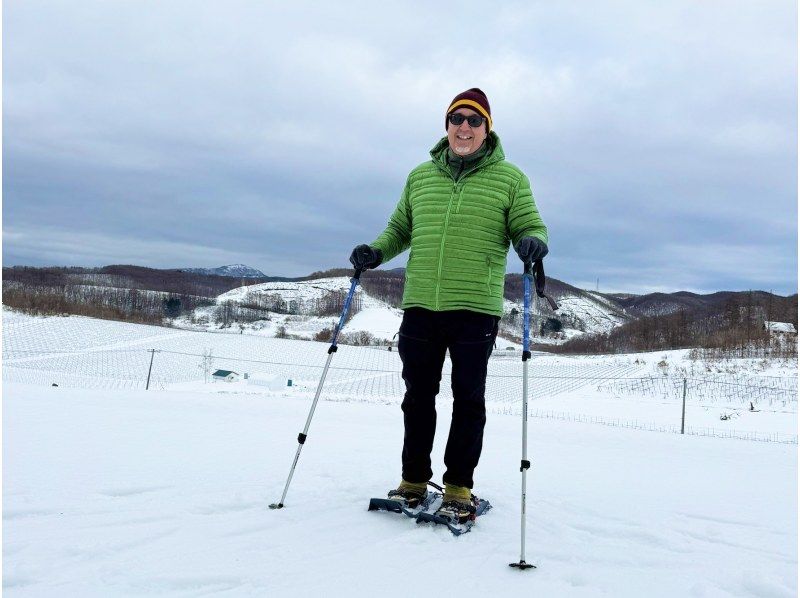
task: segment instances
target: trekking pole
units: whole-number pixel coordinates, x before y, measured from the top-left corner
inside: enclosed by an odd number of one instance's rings
[[[356,269],[353,277],[351,280],[351,286],[345,301],[342,313],[339,322],[334,331],[331,345],[328,350],[328,355],[318,387],[308,415],[304,429],[298,436],[298,446],[281,499],[278,503],[273,503],[269,505],[269,509],[279,509],[284,507],[284,502],[303,446],[307,438],[309,428],[333,355],[338,350],[337,343],[338,335],[344,325],[356,287],[358,284],[362,270]]]
[[[531,283],[534,275],[533,264],[529,262],[525,262],[523,278],[524,295],[523,306],[523,387],[522,410],[522,456],[520,470],[522,475],[521,506],[521,546],[520,561],[516,563],[509,563],[510,567],[517,568],[521,570],[536,568],[536,566],[525,561],[526,517],[526,474],[531,462],[527,459],[527,414],[528,392],[528,362],[531,356],[530,347],[530,313]],[[536,287],[537,295],[546,298],[552,308],[556,310],[558,306],[552,298],[545,293],[545,280],[542,260],[536,260]]]

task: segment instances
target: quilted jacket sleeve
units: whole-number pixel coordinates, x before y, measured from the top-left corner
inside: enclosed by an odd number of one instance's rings
[[[507,218],[508,233],[514,246],[525,236],[535,236],[545,243],[549,242],[547,229],[540,215],[532,194],[529,179],[523,174],[518,182],[516,187],[512,194],[510,207]]]
[[[384,264],[410,247],[412,225],[411,210],[408,199],[409,184],[407,181],[400,199],[384,230],[369,246],[379,249],[383,255]]]

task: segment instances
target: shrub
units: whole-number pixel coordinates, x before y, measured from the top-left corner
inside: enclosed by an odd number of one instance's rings
[[[382,344],[380,340],[376,338],[370,333],[366,331],[352,331],[354,332],[340,334],[339,341],[342,344],[358,346],[366,346]]]
[[[333,337],[334,329],[329,327],[323,329],[316,333],[313,337],[315,341],[326,342],[330,342]]]

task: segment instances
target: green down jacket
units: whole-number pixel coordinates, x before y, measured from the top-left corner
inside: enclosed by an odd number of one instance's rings
[[[431,151],[432,160],[417,166],[409,175],[399,202],[385,229],[370,245],[380,250],[385,263],[410,247],[402,305],[402,309],[417,306],[437,311],[464,309],[501,316],[503,312],[503,295],[506,260],[510,242],[515,244],[524,236],[535,236],[547,243],[547,231],[533,199],[528,178],[515,166],[505,160],[499,138],[493,131],[487,140],[490,150],[482,159],[455,179],[447,163],[448,139],[443,137]]]

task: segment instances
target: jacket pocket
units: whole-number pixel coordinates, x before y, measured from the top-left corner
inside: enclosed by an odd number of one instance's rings
[[[487,294],[491,296],[503,295],[503,285],[501,282],[498,289],[494,279],[499,278],[503,279],[505,272],[505,265],[504,261],[494,256],[488,254],[485,256],[487,272],[486,277],[486,282]]]
[[[486,280],[487,294],[491,294],[491,286],[493,270],[492,265],[491,257],[487,254],[485,258],[486,259],[487,271],[488,269]]]

